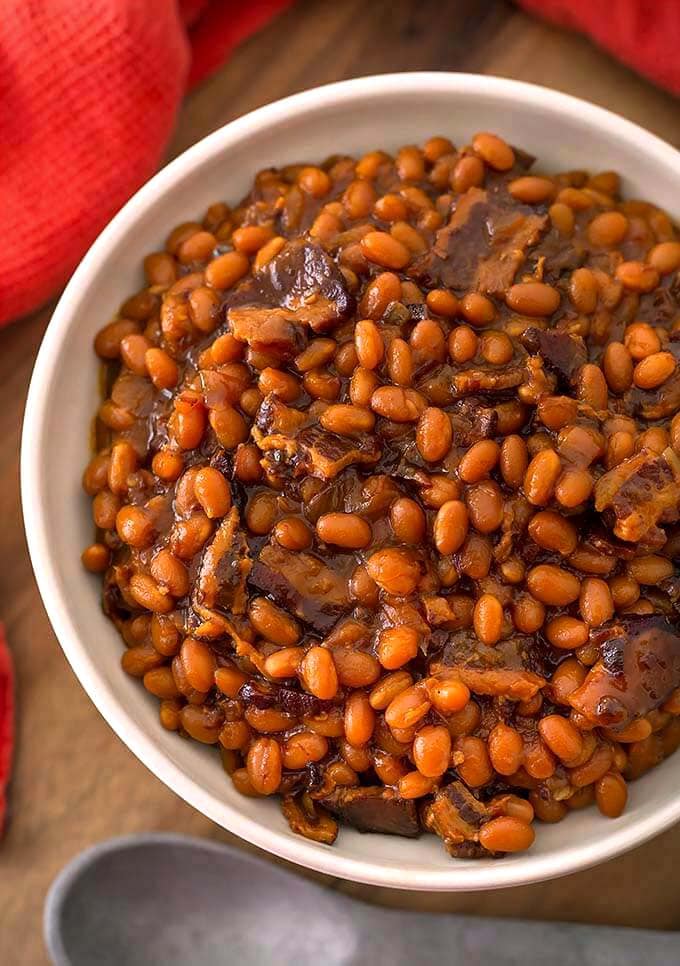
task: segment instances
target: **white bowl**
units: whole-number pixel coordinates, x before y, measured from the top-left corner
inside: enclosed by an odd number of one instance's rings
[[[464,74],[413,73],[361,78],[302,93],[257,110],[210,135],[161,171],[128,202],[90,249],[58,303],[38,356],[26,407],[21,464],[24,519],[34,571],[50,621],[75,673],[105,719],[142,762],[180,796],[215,822],[275,855],[331,875],[384,886],[447,891],[489,889],[538,881],[593,865],[641,843],[680,819],[680,753],[633,785],[625,815],[613,821],[600,816],[595,808],[575,813],[559,825],[541,825],[531,851],[497,860],[452,860],[434,835],[415,841],[342,829],[335,847],[320,845],[291,834],[276,801],[245,799],[233,790],[214,749],[183,740],[159,727],[156,699],[120,669],[121,641],[100,608],[100,580],[85,573],[78,558],[92,536],[89,500],[80,489],[80,474],[89,457],[89,428],[98,400],[97,365],[92,349],[92,338],[125,297],[142,284],[141,256],[159,247],[173,224],[198,217],[214,199],[238,200],[246,191],[256,171],[264,167],[422,141],[431,134],[445,134],[460,144],[478,130],[492,130],[537,156],[548,171],[587,167],[620,171],[626,195],[652,200],[680,220],[680,153],[637,126],[586,102],[543,88],[503,79]]]

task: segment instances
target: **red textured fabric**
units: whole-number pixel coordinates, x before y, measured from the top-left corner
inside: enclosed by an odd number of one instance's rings
[[[562,26],[582,32],[619,59],[657,84],[680,95],[680,3],[676,0],[594,0],[519,0],[519,4],[528,11]]]
[[[204,78],[224,60],[235,45],[289,4],[288,0],[106,0],[0,0],[0,239],[0,325],[38,307],[63,284],[91,242],[119,208],[157,169],[173,128],[179,104],[188,86]]]
[[[11,773],[13,753],[14,733],[14,695],[13,666],[11,656],[5,638],[3,629],[0,624],[0,838],[4,831],[7,808],[7,794]]]

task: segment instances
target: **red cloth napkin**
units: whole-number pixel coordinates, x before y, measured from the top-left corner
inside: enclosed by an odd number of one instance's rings
[[[14,731],[14,692],[12,660],[1,625],[0,628],[0,838],[3,833],[5,824],[7,805],[7,800],[6,796],[10,778],[12,763]]]
[[[680,95],[680,5],[677,0],[519,0],[520,5],[528,11],[562,26],[582,32],[619,59],[660,86]]]
[[[237,44],[293,0],[38,0],[0,0],[0,324],[27,313],[49,298],[67,278],[86,249],[114,213],[158,167],[173,127],[178,107],[184,92],[219,66]],[[680,93],[680,17],[677,0],[521,0],[525,9],[588,34],[598,43],[660,84]]]
[[[0,324],[34,310],[63,284],[91,242],[119,208],[158,168],[173,128],[179,104],[187,89],[218,67],[237,44],[289,4],[289,0],[33,0],[0,0]]]

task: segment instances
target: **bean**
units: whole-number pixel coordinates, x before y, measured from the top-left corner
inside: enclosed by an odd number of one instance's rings
[[[412,771],[401,777],[398,783],[398,789],[399,797],[406,800],[412,800],[430,794],[435,788],[434,780],[423,775],[418,771]]]
[[[373,553],[367,561],[366,566],[369,575],[386,593],[402,596],[407,596],[415,590],[420,574],[418,564],[411,554],[407,551],[395,548],[387,548]]]
[[[603,368],[605,377],[612,392],[622,394],[630,388],[633,380],[633,363],[629,351],[623,343],[614,341],[608,344],[605,349],[603,357]]]
[[[226,290],[234,286],[248,271],[250,266],[248,259],[242,252],[232,251],[221,255],[212,260],[206,267],[205,272],[206,283],[213,288],[221,290]]]
[[[372,431],[375,423],[375,416],[370,410],[347,404],[330,405],[321,415],[320,422],[324,429],[345,436],[360,435]]]
[[[390,304],[401,300],[402,292],[402,283],[396,274],[389,272],[382,272],[369,282],[359,305],[359,310],[361,314],[370,319],[377,320],[382,317]]]
[[[299,381],[292,375],[275,368],[268,366],[261,370],[258,380],[258,389],[263,397],[272,394],[285,402],[294,402],[299,398],[301,391]]]
[[[486,132],[480,132],[475,135],[472,140],[473,149],[493,170],[503,171],[511,170],[515,162],[514,150],[501,138],[496,135]]]
[[[292,678],[297,674],[304,652],[302,647],[285,647],[273,653],[266,658],[264,664],[264,669],[267,675],[275,679],[286,678]]]
[[[426,295],[426,305],[431,312],[446,318],[452,318],[456,316],[459,310],[459,302],[455,295],[447,289],[433,289]]]
[[[606,380],[600,368],[596,364],[587,363],[580,368],[576,381],[576,393],[580,400],[596,410],[606,410],[608,401],[608,390]]]
[[[462,780],[471,788],[480,787],[490,782],[493,778],[493,770],[489,756],[486,742],[477,736],[462,736],[455,738],[451,760]]]
[[[609,769],[611,765],[613,756],[612,750],[610,746],[605,744],[600,744],[595,750],[587,762],[569,770],[569,779],[572,785],[577,788],[592,784],[600,779]]]
[[[312,534],[309,528],[303,520],[297,517],[288,517],[282,519],[276,523],[273,529],[273,535],[275,539],[280,545],[289,550],[297,551],[306,549],[312,544],[313,540]]]
[[[376,231],[371,231],[362,237],[360,244],[363,255],[370,261],[387,269],[400,270],[406,267],[411,259],[411,252],[406,246],[386,232]]]
[[[637,361],[644,359],[648,356],[659,352],[661,348],[661,343],[659,337],[653,328],[647,323],[638,322],[630,325],[626,328],[624,335],[624,344],[628,350],[632,358]]]
[[[671,576],[674,571],[673,562],[657,554],[647,554],[632,559],[627,563],[628,574],[640,584],[653,586],[657,586],[663,580]]]
[[[398,693],[390,702],[385,711],[385,720],[390,728],[402,729],[417,725],[430,710],[431,704],[424,688],[419,685],[413,685]]]
[[[386,670],[397,670],[416,657],[419,650],[420,636],[414,628],[404,625],[384,629],[379,632],[376,652],[379,662]]]
[[[248,676],[243,672],[233,667],[220,667],[214,672],[215,683],[219,691],[228,697],[233,699],[237,698],[240,690],[243,685],[248,680]]]
[[[406,671],[397,671],[384,677],[374,686],[369,695],[369,701],[372,707],[376,710],[385,710],[394,698],[413,684],[413,677]]]
[[[470,155],[466,155],[459,159],[454,166],[451,176],[451,186],[456,193],[463,193],[467,191],[472,187],[476,187],[483,184],[485,172],[484,164],[481,158]]]
[[[524,176],[511,181],[508,185],[508,190],[512,197],[521,202],[528,204],[541,204],[554,197],[556,190],[555,184],[550,180],[546,178],[534,176]]]
[[[561,461],[559,456],[551,447],[536,454],[528,465],[524,478],[523,487],[528,501],[535,506],[544,506],[549,503],[561,473]]]
[[[501,816],[491,820],[482,826],[479,835],[479,843],[490,852],[500,852],[509,853],[523,851],[529,848],[534,843],[535,835],[530,825],[513,816]]]
[[[642,389],[654,389],[666,382],[674,372],[676,367],[676,360],[671,352],[657,352],[648,355],[637,363],[633,371],[633,380],[636,386]]]
[[[311,341],[306,347],[295,359],[295,366],[300,373],[305,373],[329,363],[333,358],[336,352],[337,345],[334,339],[326,338],[321,338]]]
[[[251,745],[248,751],[246,762],[247,773],[254,790],[260,795],[269,795],[275,793],[280,786],[282,774],[282,756],[280,744],[274,738],[259,737]]]
[[[104,544],[98,543],[94,543],[86,548],[82,553],[81,560],[85,568],[92,573],[102,573],[108,569],[110,562],[110,550]]]
[[[503,816],[508,816],[516,818],[529,825],[534,819],[534,810],[530,802],[513,794],[498,795],[489,801],[488,806],[493,817]]]
[[[248,617],[252,626],[260,636],[277,644],[285,646],[292,646],[297,644],[301,636],[301,632],[298,622],[282,609],[264,597],[255,597],[250,602],[248,609]]]
[[[305,166],[300,171],[298,175],[297,181],[302,190],[316,198],[324,197],[330,191],[332,182],[328,174],[320,168],[315,166]]]
[[[212,361],[217,365],[225,365],[240,360],[243,356],[244,348],[243,343],[236,340],[231,333],[225,333],[215,339],[211,347],[211,351]]]
[[[582,582],[580,591],[579,608],[583,620],[591,627],[601,625],[612,618],[614,611],[614,606],[609,586],[606,581],[595,577],[586,577]]]
[[[416,444],[422,457],[429,462],[437,462],[443,459],[448,453],[451,447],[453,436],[451,421],[448,415],[441,409],[434,407],[428,407],[422,414],[419,419],[416,431]]]
[[[535,812],[536,817],[542,822],[554,824],[563,820],[568,815],[568,808],[566,803],[562,801],[557,801],[552,798],[544,798],[537,790],[530,792],[530,802]]]
[[[466,502],[468,507],[470,522],[473,527],[481,533],[492,533],[500,527],[503,519],[504,512],[503,497],[499,486],[494,481],[486,480],[469,487],[466,492]]]
[[[113,444],[108,465],[108,481],[109,489],[115,494],[121,495],[126,493],[128,488],[128,478],[136,470],[138,459],[134,448],[127,440]]]
[[[139,326],[136,321],[129,319],[116,319],[101,329],[95,338],[94,343],[95,352],[104,360],[116,360],[120,355],[122,342],[124,338],[139,331]]]
[[[473,624],[476,635],[483,644],[494,645],[501,639],[503,626],[503,609],[499,600],[493,594],[482,594],[475,605],[473,616]]]
[[[150,568],[151,574],[160,587],[179,599],[184,598],[190,591],[189,575],[185,566],[169,549],[165,548],[157,552],[151,561]]]
[[[582,751],[583,745],[583,738],[578,730],[568,719],[558,715],[548,715],[540,720],[538,724],[538,732],[550,750],[562,761],[568,764],[578,758]]]
[[[561,615],[552,619],[546,626],[546,636],[552,645],[561,649],[575,649],[582,646],[588,641],[589,629],[586,623],[568,615]]]
[[[571,694],[582,685],[586,675],[586,670],[576,658],[570,657],[560,663],[553,673],[550,686],[552,699],[555,703],[567,705]]]
[[[661,275],[665,275],[670,274],[680,268],[680,241],[664,241],[654,246],[648,254],[647,259],[650,265]]]
[[[454,553],[462,546],[468,534],[469,522],[469,514],[466,505],[459,500],[450,500],[443,504],[438,511],[433,525],[433,536],[436,548],[441,555],[448,555]]]
[[[528,463],[528,457],[526,443],[519,435],[509,435],[503,441],[500,452],[500,471],[506,485],[513,489],[518,489],[523,482]]]
[[[489,575],[492,559],[492,548],[488,537],[474,533],[469,534],[459,554],[458,567],[460,574],[468,577],[473,580],[481,580]]]
[[[492,365],[504,365],[510,362],[513,357],[514,351],[510,338],[503,332],[486,331],[480,338],[480,350],[485,361]]]
[[[573,509],[586,501],[592,492],[594,482],[590,473],[585,469],[568,469],[563,472],[559,478],[555,487],[555,498],[564,508]]]
[[[350,578],[349,585],[349,590],[351,598],[364,606],[374,609],[378,606],[379,600],[379,587],[369,575],[365,565],[359,565],[353,572]]]
[[[308,692],[323,700],[330,700],[337,694],[339,682],[332,655],[328,649],[314,645],[307,651],[300,665],[300,674],[303,685]]]
[[[215,658],[212,652],[206,644],[192,637],[186,637],[180,649],[180,656],[187,681],[192,688],[200,692],[208,692],[214,684],[215,672],[217,668]]]
[[[130,595],[140,607],[156,613],[166,613],[173,609],[173,601],[171,596],[164,590],[160,588],[153,578],[145,574],[135,574],[130,578],[129,589]]]
[[[551,510],[545,510],[534,514],[529,524],[528,531],[529,535],[534,542],[544,549],[556,552],[564,556],[568,556],[576,549],[578,537],[576,526],[560,514]]]
[[[362,747],[368,743],[372,736],[375,723],[375,712],[369,702],[368,695],[362,691],[354,691],[345,699],[344,722],[345,738],[350,745],[356,748]]]
[[[285,246],[286,242],[285,238],[281,236],[275,236],[259,248],[253,260],[253,270],[257,272],[261,270],[280,253]]]
[[[487,297],[476,292],[470,292],[463,297],[460,304],[461,311],[466,320],[477,327],[481,327],[492,322],[496,315],[496,311],[493,302]]]
[[[333,658],[340,684],[346,687],[358,688],[372,686],[379,678],[381,671],[381,667],[374,656],[363,651],[341,647],[333,649]]]
[[[365,319],[356,323],[354,336],[355,346],[360,365],[365,369],[372,370],[379,365],[383,358],[385,349],[382,336],[375,322],[370,319]]]
[[[313,399],[321,399],[329,402],[333,402],[339,397],[341,389],[341,383],[339,378],[326,370],[320,369],[305,373],[302,383],[304,389]]]
[[[282,752],[283,767],[290,770],[298,770],[306,767],[309,763],[321,761],[328,754],[329,744],[327,739],[310,731],[301,731],[287,738],[283,745]]]
[[[559,292],[551,286],[540,282],[525,282],[512,285],[506,293],[506,303],[513,311],[530,316],[548,316],[555,312],[560,302]]]
[[[575,218],[573,209],[562,201],[559,201],[550,206],[548,212],[552,226],[563,236],[568,237],[574,232]]]
[[[410,544],[419,544],[425,536],[426,524],[424,512],[417,502],[407,497],[401,497],[394,502],[390,508],[390,523],[395,536],[400,542]]]
[[[552,606],[566,606],[578,599],[580,590],[580,583],[577,577],[560,567],[549,564],[542,564],[532,568],[527,575],[527,586],[531,594],[542,603]]]
[[[324,514],[318,519],[316,526],[317,536],[325,542],[347,549],[362,549],[370,544],[372,537],[372,531],[369,523],[357,514],[336,512]]]
[[[460,479],[467,483],[475,483],[485,478],[496,465],[500,456],[500,447],[494,440],[484,439],[472,445],[463,456],[458,468],[458,472]]]
[[[587,231],[589,241],[593,246],[608,248],[615,248],[623,242],[628,232],[629,224],[628,220],[624,214],[618,211],[607,211],[596,215],[589,224]]]
[[[470,690],[463,682],[455,679],[451,680],[440,680],[436,678],[431,678],[426,681],[428,693],[434,708],[443,715],[451,715],[464,709],[470,700]]]
[[[448,341],[448,347],[449,353],[453,361],[461,364],[469,361],[474,358],[477,353],[478,347],[478,338],[472,329],[465,325],[460,325],[451,330]]]
[[[603,815],[610,818],[617,818],[624,812],[628,796],[626,783],[619,773],[613,772],[608,772],[595,783],[595,797],[598,808]]]
[[[245,516],[246,524],[251,531],[259,535],[265,535],[273,529],[278,512],[276,496],[268,491],[260,491],[252,497],[246,507]]]
[[[402,244],[404,248],[413,254],[423,254],[427,249],[427,244],[425,240],[419,232],[405,221],[397,221],[390,227],[390,236]]]
[[[210,466],[198,470],[194,480],[194,488],[198,501],[209,519],[217,518],[226,515],[231,507],[231,494],[229,484],[220,471]]]
[[[392,386],[383,386],[375,390],[371,398],[371,409],[379,415],[394,422],[400,423],[417,422],[425,407],[425,401],[415,390]]]
[[[419,772],[427,778],[438,778],[448,769],[451,749],[451,737],[447,728],[442,725],[427,725],[419,729],[413,743],[413,760]]]
[[[413,361],[411,348],[408,343],[401,339],[397,338],[392,340],[387,351],[387,368],[391,381],[397,385],[406,387],[411,383],[413,371]]]
[[[636,292],[643,293],[650,292],[659,285],[659,272],[653,267],[644,265],[641,261],[627,261],[619,264],[616,269],[615,276],[626,288]]]
[[[350,183],[346,189],[342,197],[342,202],[348,217],[354,220],[361,218],[366,218],[370,214],[376,199],[376,192],[372,185],[368,182],[364,180],[357,180]]]
[[[596,310],[598,298],[598,289],[596,277],[589,268],[578,268],[572,272],[569,284],[569,297],[576,310],[582,314],[589,315]]]
[[[115,517],[115,527],[119,537],[125,543],[137,549],[143,549],[151,545],[155,541],[156,533],[152,518],[142,507],[127,505],[119,509]]]
[[[179,378],[179,372],[177,364],[164,350],[156,347],[150,347],[146,349],[144,358],[145,368],[155,388],[161,390],[174,388]]]
[[[443,330],[435,320],[429,319],[423,319],[416,323],[411,333],[410,340],[410,346],[418,359],[434,360],[444,362],[447,352],[447,345]]]
[[[518,730],[500,722],[494,726],[489,734],[488,740],[490,761],[493,767],[498,774],[507,776],[512,775],[518,770],[522,762],[524,746],[522,738]]]

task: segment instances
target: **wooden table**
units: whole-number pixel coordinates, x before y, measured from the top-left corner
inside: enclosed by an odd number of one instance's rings
[[[41,912],[46,889],[57,871],[83,848],[110,836],[146,830],[170,830],[237,841],[194,811],[152,776],[110,731],[74,678],[46,620],[27,559],[19,505],[18,458],[21,417],[33,360],[50,313],[46,310],[0,334],[0,378],[4,403],[0,411],[0,617],[4,620],[17,665],[19,710],[15,776],[11,792],[12,820],[0,850],[0,962],[13,966],[47,962],[41,939]],[[282,16],[237,52],[228,65],[186,100],[169,153],[172,157],[223,123],[275,98],[318,84],[374,72],[425,69],[477,71],[541,83],[598,102],[638,122],[672,142],[680,145],[680,114],[677,101],[641,79],[580,38],[559,32],[526,16],[500,0],[306,0]],[[326,879],[332,888],[390,906],[669,928],[680,926],[680,863],[680,825],[641,848],[599,868],[550,883],[483,894],[452,895],[394,892]]]

